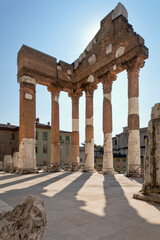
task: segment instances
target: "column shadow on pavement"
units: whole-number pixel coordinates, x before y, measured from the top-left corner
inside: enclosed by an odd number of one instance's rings
[[[159,239],[160,233],[160,226],[157,222],[156,218],[160,218],[160,214],[156,213],[155,209],[160,210],[160,206],[155,204],[154,209],[152,204],[129,198],[134,192],[134,184],[124,177],[121,179],[112,175],[97,175],[97,180],[101,178],[100,186],[104,193],[103,199],[106,203],[103,210],[104,214],[101,216],[88,210],[85,201],[77,199],[77,195],[79,191],[84,189],[85,183],[90,180],[89,184],[90,190],[93,189],[95,198],[93,196],[86,188],[83,194],[87,196],[88,202],[93,208],[97,208],[100,201],[95,201],[100,200],[94,189],[99,182],[92,184],[92,180],[96,175],[91,173],[83,173],[65,172],[57,175],[49,179],[42,179],[41,182],[34,184],[34,179],[42,176],[37,175],[32,178],[22,179],[22,181],[18,180],[18,183],[27,184],[27,180],[33,180],[33,186],[26,187],[21,189],[15,189],[13,184],[12,188],[1,194],[1,199],[13,207],[19,202],[24,195],[29,194],[36,195],[43,199],[47,216],[47,225],[43,240],[73,240],[71,239],[80,240],[103,240],[122,240],[141,240],[145,239],[154,240]],[[54,184],[59,183],[62,190],[54,189]],[[48,196],[47,190],[48,186],[50,186],[50,191]],[[46,176],[51,176],[50,174],[46,174]]]

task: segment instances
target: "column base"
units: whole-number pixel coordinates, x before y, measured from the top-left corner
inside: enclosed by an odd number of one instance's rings
[[[102,173],[108,175],[116,174],[118,173],[114,171],[114,168],[102,168]]]
[[[71,164],[69,163],[64,163],[63,168],[61,168],[65,171],[69,171],[72,170]]]
[[[34,173],[37,169],[36,165],[36,161],[35,148],[36,140],[32,138],[23,138],[19,146],[19,157],[16,164],[21,173]]]
[[[74,171],[79,171],[79,168],[78,163],[72,163],[72,165],[71,170]]]
[[[151,193],[147,195],[145,195],[140,192],[136,193],[134,193],[133,196],[134,200],[135,199],[146,201],[160,203],[160,194],[158,193]]]
[[[24,169],[20,168],[17,168],[15,172],[17,174],[38,174],[38,169],[36,168],[33,169],[29,168],[31,169],[27,168],[22,168]]]
[[[131,177],[131,176],[134,177],[142,177],[143,174],[142,167],[140,164],[129,164],[128,176]]]
[[[54,173],[55,172],[60,172],[61,171],[60,166],[59,164],[51,164],[48,168],[48,172]]]
[[[94,168],[86,167],[84,167],[83,172],[97,172]]]

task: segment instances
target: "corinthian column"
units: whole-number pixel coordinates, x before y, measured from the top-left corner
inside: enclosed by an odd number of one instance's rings
[[[112,83],[115,79],[116,81],[116,76],[110,73],[106,75],[103,78],[102,85],[103,83],[103,125],[104,141],[104,145],[103,164],[103,169],[102,169],[104,173],[109,174],[114,173],[113,162],[112,140],[112,108],[111,97]]]
[[[134,165],[139,165],[141,164],[140,159],[140,143],[139,124],[139,72],[140,68],[144,66],[144,61],[138,58],[129,62],[127,66],[128,80],[128,127],[129,131],[128,148],[128,170],[131,169],[130,170],[129,174],[133,169],[134,171]],[[130,167],[132,166],[132,170]]]
[[[18,166],[20,174],[21,173],[33,173],[37,171],[36,168],[35,144],[35,125],[36,105],[35,101],[36,97],[35,92],[36,81],[35,79],[30,77],[31,76],[22,76],[18,81],[20,84],[20,118],[19,139],[19,161]]]
[[[59,131],[59,97],[60,89],[53,87],[51,87],[47,90],[51,91],[52,105],[51,110],[52,108],[51,117],[51,157],[50,161],[51,167],[51,171],[55,172],[60,170],[60,154]]]
[[[89,84],[85,87],[86,99],[86,120],[85,137],[85,167],[84,171],[93,171],[94,169],[94,135],[93,118],[93,94],[95,89],[97,89],[97,85],[93,85]]]
[[[75,92],[70,92],[68,96],[72,98],[72,170],[76,171],[77,169],[78,171],[79,155],[79,99],[81,95],[82,97],[82,91],[77,91]]]

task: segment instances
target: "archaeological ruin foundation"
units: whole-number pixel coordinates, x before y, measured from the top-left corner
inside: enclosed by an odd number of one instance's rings
[[[51,118],[51,155],[50,164],[56,172],[60,168],[59,147],[59,98],[61,90],[67,92],[72,101],[72,164],[73,170],[77,169],[79,158],[79,99],[85,91],[86,100],[85,155],[85,171],[90,171],[94,170],[94,136],[93,113],[93,97],[98,84],[102,82],[103,88],[103,124],[104,142],[103,173],[110,173],[114,172],[113,165],[112,140],[112,104],[111,100],[112,88],[112,84],[117,78],[118,73],[126,70],[128,74],[128,126],[129,130],[128,151],[128,165],[140,165],[140,148],[139,125],[139,71],[144,65],[144,60],[148,58],[148,49],[145,47],[143,38],[134,31],[132,26],[128,22],[128,12],[120,2],[116,8],[107,15],[100,23],[100,29],[81,55],[71,64],[61,61],[57,62],[57,59],[27,46],[23,45],[18,53],[18,82],[20,85],[20,105],[19,164],[18,168],[20,172],[28,171],[33,173],[36,169],[35,146],[35,125],[36,113],[35,109],[36,105],[36,84],[40,84],[48,87],[48,90],[51,94],[52,107]]]

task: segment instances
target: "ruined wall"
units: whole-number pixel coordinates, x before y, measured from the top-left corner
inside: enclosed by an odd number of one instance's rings
[[[116,8],[109,13],[100,23],[100,29],[92,40],[76,60],[71,64],[65,62],[61,60],[57,64],[57,59],[27,46],[23,45],[18,54],[18,78],[25,75],[36,79],[36,83],[48,86],[52,85],[60,87],[64,91],[68,91],[83,88],[83,85],[89,83],[97,83],[101,81],[99,78],[100,77],[108,72],[113,72],[116,74],[127,68],[125,63],[131,59],[140,56],[143,60],[148,58],[148,50],[144,44],[144,39],[134,31],[133,27],[128,22],[128,15],[127,11],[123,5],[119,3]]]
[[[144,194],[153,193],[160,193],[160,103],[158,103],[152,108],[151,119],[149,122],[147,133],[148,133],[148,136],[146,140],[146,147],[145,162],[144,179],[143,188],[143,192]]]

